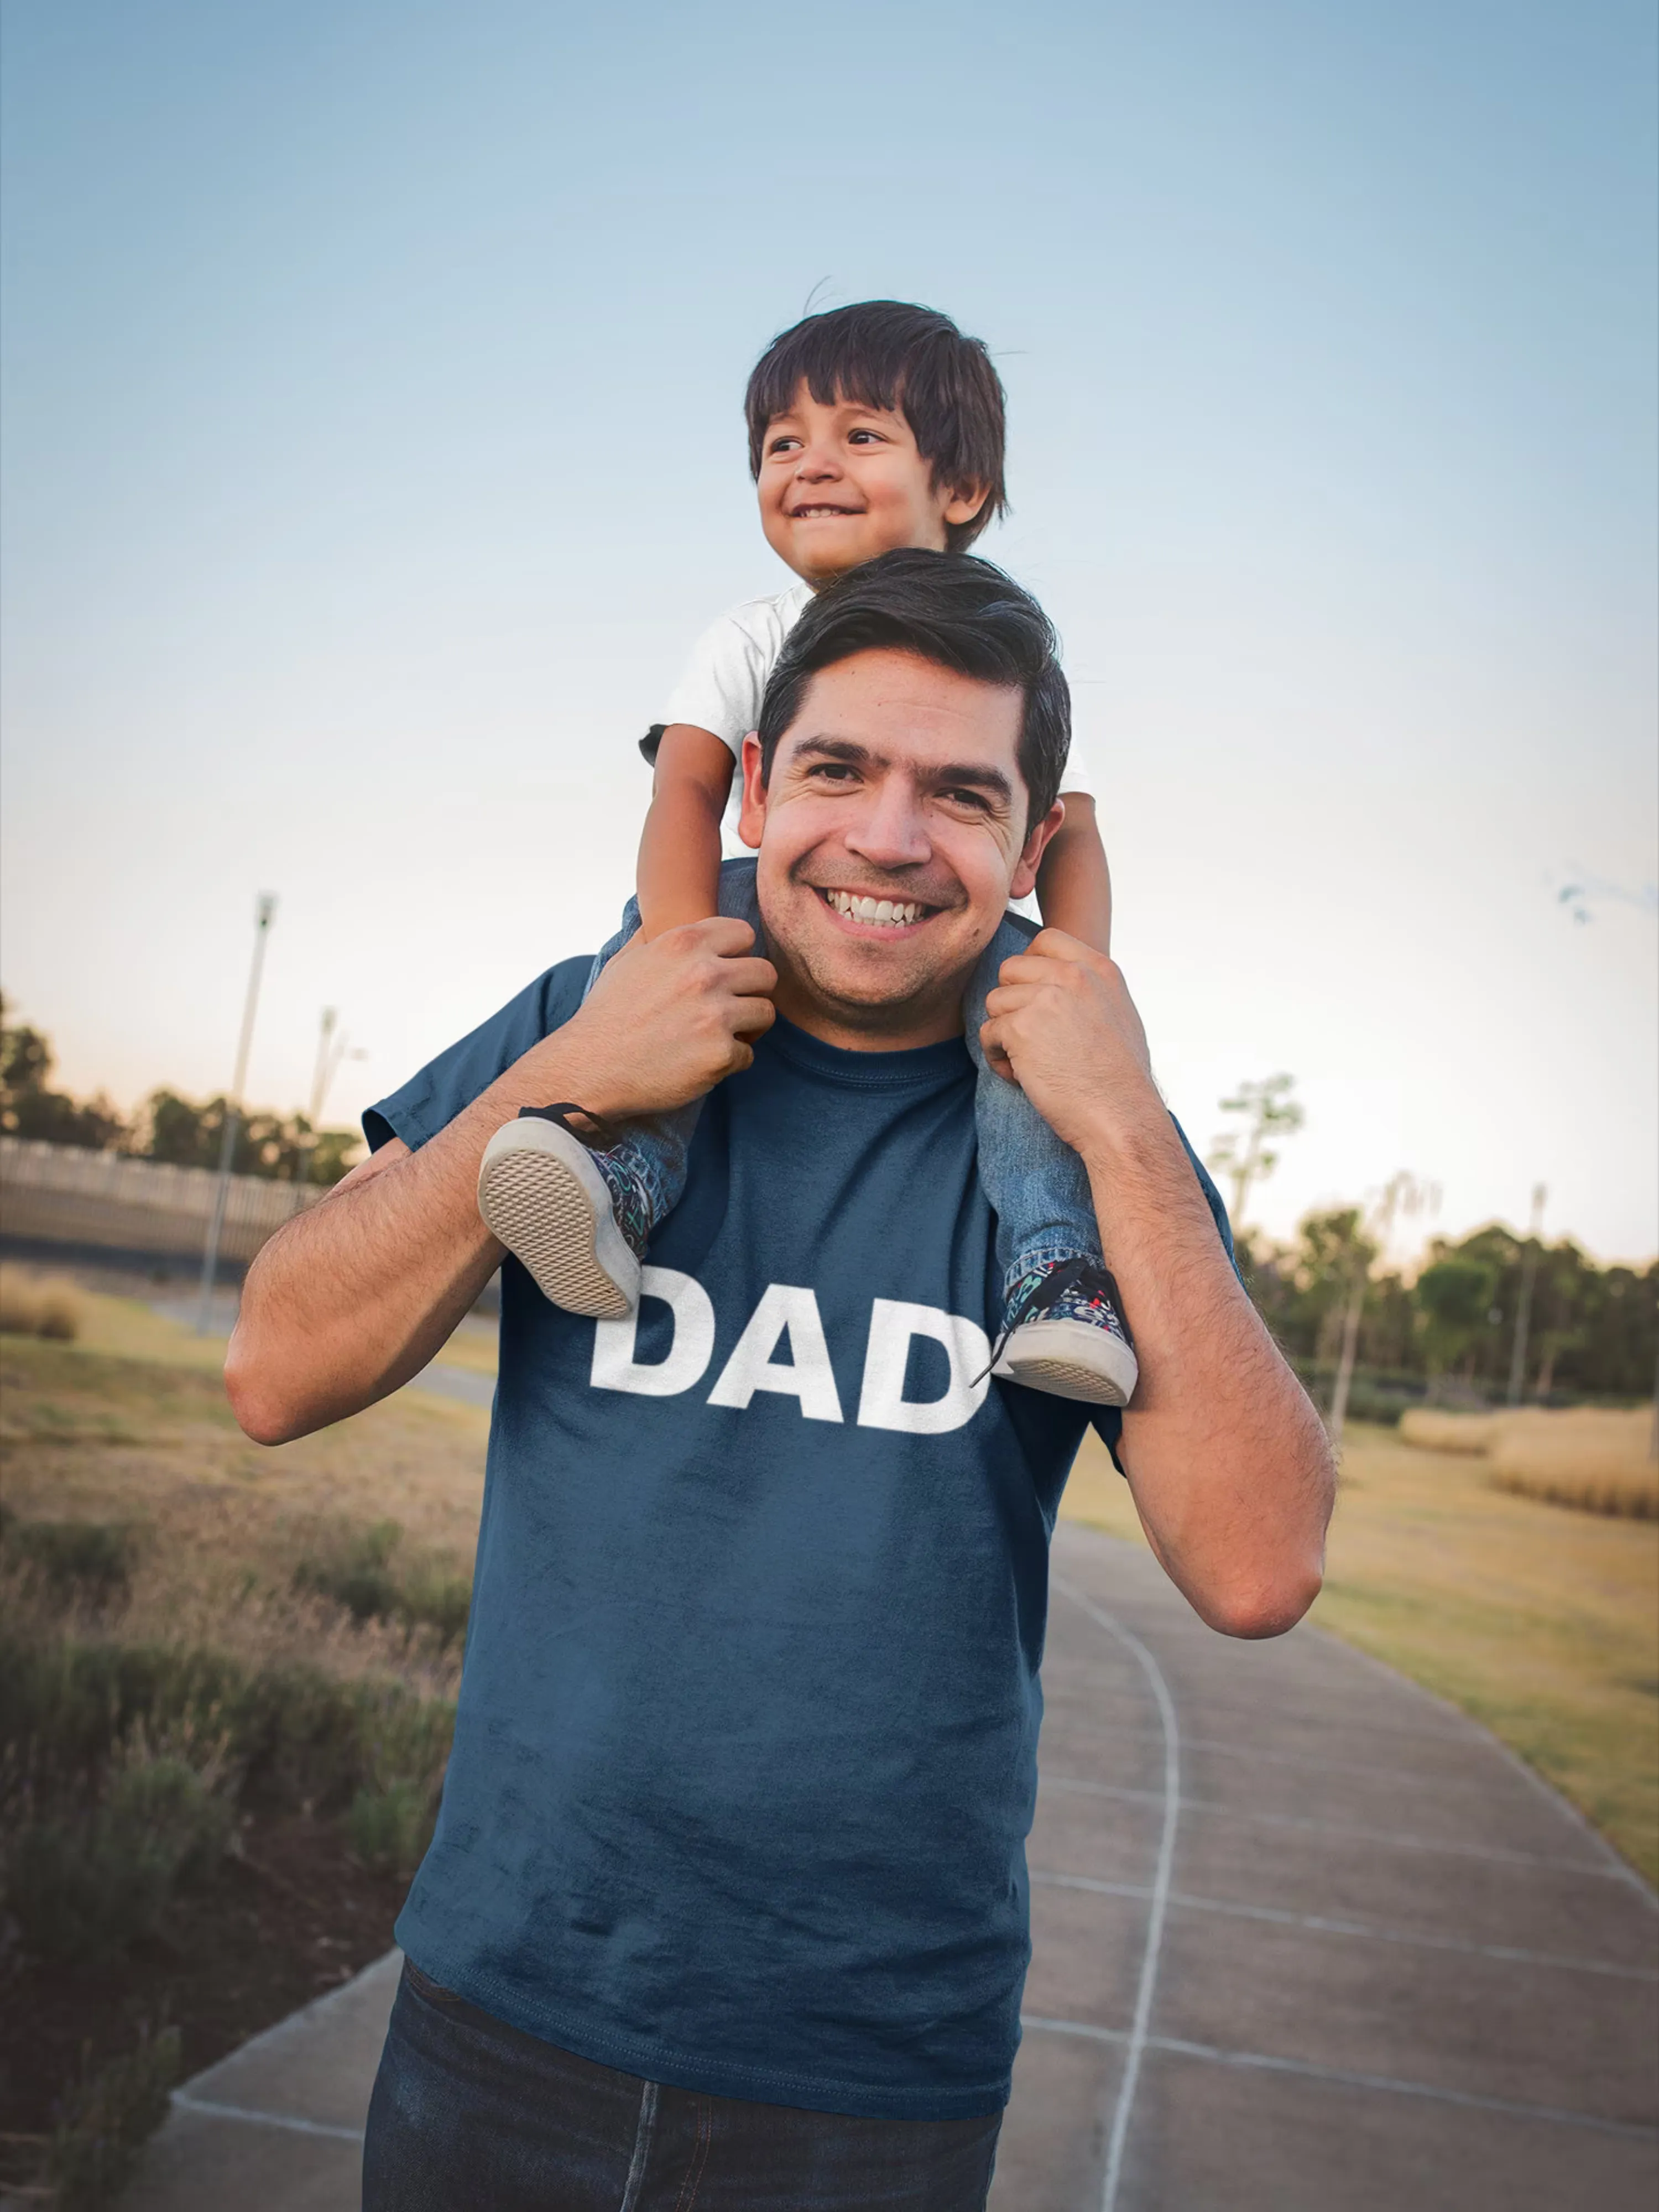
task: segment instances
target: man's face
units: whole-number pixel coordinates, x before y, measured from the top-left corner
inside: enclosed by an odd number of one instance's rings
[[[1016,759],[1024,704],[1019,691],[955,673],[899,649],[868,650],[820,672],[811,680],[794,721],[779,742],[768,784],[761,784],[758,739],[746,740],[742,836],[758,849],[757,888],[769,949],[780,971],[779,1010],[806,1027],[901,1046],[958,1033],[960,995],[979,955],[1001,923],[1008,901],[1030,891],[1043,846],[1064,816],[1060,805],[1027,834],[1027,791]]]
[[[933,485],[931,463],[921,456],[903,413],[842,400],[826,404],[813,399],[803,382],[787,412],[771,418],[763,438],[757,488],[763,531],[773,550],[798,574],[815,586],[890,550],[907,546],[945,550],[947,525],[969,521],[983,502],[984,491]]]

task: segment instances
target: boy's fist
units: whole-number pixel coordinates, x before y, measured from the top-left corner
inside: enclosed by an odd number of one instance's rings
[[[1080,1154],[1123,1133],[1128,1124],[1151,1117],[1161,1121],[1164,1111],[1152,1080],[1144,1029],[1121,971],[1111,959],[1064,933],[1052,928],[1041,931],[1026,952],[1002,963],[998,986],[988,994],[980,1042],[997,1071],[1017,1081],[1058,1135]]]

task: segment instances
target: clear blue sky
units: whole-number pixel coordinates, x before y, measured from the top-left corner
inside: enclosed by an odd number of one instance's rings
[[[1012,520],[983,545],[1042,596],[1064,633],[1119,889],[1119,955],[1144,1006],[1166,1091],[1201,1146],[1237,1078],[1292,1069],[1310,1115],[1255,1212],[1272,1228],[1408,1168],[1443,1187],[1443,1228],[1522,1215],[1534,1180],[1550,1184],[1549,1226],[1624,1256],[1656,1246],[1655,21],[1648,0],[1170,0],[1153,5],[669,6],[9,0],[3,16],[5,988],[81,1085],[221,1087],[234,1046],[255,890],[281,894],[250,1088],[259,1103],[303,1103],[319,1008],[331,1001],[371,1056],[343,1071],[332,1108],[354,1113],[553,959],[599,941],[629,884],[647,777],[634,750],[693,634],[724,605],[784,582],[754,520],[738,403],[754,354],[807,306],[885,294],[939,305],[992,344],[1011,395]],[[1591,921],[1575,925],[1558,890],[1589,881]]]

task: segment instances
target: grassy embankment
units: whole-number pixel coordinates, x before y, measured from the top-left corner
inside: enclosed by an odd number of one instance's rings
[[[1345,1443],[1340,1489],[1328,1547],[1327,1582],[1312,1620],[1470,1712],[1569,1798],[1650,1881],[1659,1881],[1659,1532],[1653,1520],[1573,1510],[1501,1486],[1518,1474],[1571,1489],[1571,1469],[1556,1470],[1534,1423],[1522,1447],[1494,1462],[1468,1431],[1447,1431],[1455,1450],[1413,1446],[1391,1429],[1351,1425]],[[1103,1449],[1090,1439],[1070,1480],[1062,1511],[1132,1542],[1144,1542],[1126,1490]],[[1644,1414],[1610,1417],[1644,1436]]]
[[[28,2032],[5,2038],[4,2166],[66,2209],[104,2203],[165,2103],[165,2087],[385,1949],[404,1880],[425,1844],[449,1740],[483,1472],[486,1413],[426,1395],[405,1394],[323,1434],[270,1451],[251,1445],[234,1425],[218,1376],[223,1350],[131,1302],[75,1291],[29,1306],[30,1285],[10,1270],[0,1292],[3,1516],[0,1540],[0,1889],[22,1940],[0,1964],[0,2011]]]

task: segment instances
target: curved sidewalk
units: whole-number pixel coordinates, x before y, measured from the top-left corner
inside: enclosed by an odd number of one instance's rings
[[[1475,1725],[1386,1669],[1312,1629],[1265,1644],[1238,1644],[1206,1631],[1144,1552],[1065,1522],[1056,1533],[1039,1806],[1030,1849],[1034,1957],[1025,1996],[1026,2028],[992,2198],[994,2212],[1650,2212],[1659,2194],[1654,2054],[1659,2040],[1659,1912],[1653,1896],[1566,1806]],[[125,2205],[133,2212],[352,2212],[360,2126],[396,1976],[392,1958],[187,2085]]]

